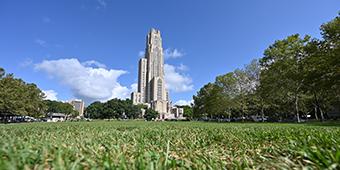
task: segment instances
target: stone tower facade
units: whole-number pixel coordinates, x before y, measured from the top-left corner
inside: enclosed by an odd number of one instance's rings
[[[165,86],[164,69],[164,60],[161,35],[159,30],[151,29],[146,38],[146,43],[145,56],[139,60],[138,81],[138,87],[137,92],[133,92],[131,95],[131,98],[134,104],[145,104],[161,114],[162,115],[170,113],[170,104],[167,90]]]

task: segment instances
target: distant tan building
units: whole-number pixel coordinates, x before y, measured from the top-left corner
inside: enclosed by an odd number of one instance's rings
[[[142,100],[142,96],[141,92],[135,92],[131,93],[131,99],[134,105],[135,104],[142,104],[145,102],[142,102],[143,98]]]
[[[175,118],[182,118],[184,113],[184,109],[183,108],[173,107],[172,110],[172,114],[173,114]]]
[[[79,112],[79,116],[82,117],[84,117],[84,111],[85,105],[84,101],[80,100],[74,100],[70,101],[70,104],[73,106],[74,110],[78,111]]]
[[[139,62],[138,84],[138,92],[139,92],[141,96],[139,97],[141,98],[139,102],[143,103],[147,103],[146,93],[147,91],[147,60],[146,58],[141,58]]]
[[[138,87],[137,92],[133,92],[131,95],[131,99],[134,104],[145,104],[149,106],[153,109],[161,114],[159,118],[164,119],[169,114],[171,114],[171,103],[169,100],[169,95],[168,91],[165,86],[164,65],[164,60],[161,35],[159,30],[151,29],[146,39],[146,45],[145,56],[139,60],[138,79]]]

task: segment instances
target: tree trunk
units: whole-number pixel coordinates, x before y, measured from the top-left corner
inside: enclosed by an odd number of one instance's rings
[[[261,110],[262,122],[264,122],[264,107],[262,105]]]
[[[242,108],[242,122],[244,122],[244,113]]]
[[[317,108],[318,110],[319,108],[321,113],[321,108],[319,102],[315,91],[313,91],[314,97],[316,107],[315,110],[316,108],[315,113],[316,119],[318,120],[317,112]],[[323,115],[322,116],[323,118]]]
[[[315,119],[318,120],[317,110],[317,106],[315,105],[314,107]]]
[[[297,120],[297,122],[300,123],[299,111],[298,102],[298,98],[296,95],[295,100],[295,105]]]
[[[322,110],[320,106],[319,110],[320,108],[321,120],[322,121],[324,121],[324,115]]]

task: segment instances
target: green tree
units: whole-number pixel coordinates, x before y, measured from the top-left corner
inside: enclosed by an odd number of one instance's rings
[[[214,83],[209,83],[202,88],[201,88],[197,95],[193,96],[194,101],[193,110],[193,116],[196,118],[202,117],[206,117],[215,118],[220,117],[226,114],[225,107],[225,97],[222,93],[222,88],[218,86]]]
[[[0,69],[2,70],[0,81],[0,114],[12,114],[25,116],[29,116],[38,117],[43,115],[45,111],[46,107],[43,101],[44,95],[40,89],[36,85],[32,83],[27,83],[20,79],[15,78],[12,74],[5,75],[4,69]]]
[[[152,120],[156,119],[159,115],[160,114],[156,111],[152,109],[146,109],[144,116],[145,119],[149,121]]]
[[[237,81],[234,75],[234,72],[229,72],[229,73],[219,76],[216,77],[215,83],[220,89],[221,87],[221,93],[220,93],[223,97],[220,98],[223,100],[219,101],[222,103],[220,108],[224,114],[222,114],[229,117],[232,116],[232,111],[238,110],[235,108],[238,108],[236,102],[236,98],[238,95]]]
[[[298,122],[300,122],[300,111],[304,108],[302,108],[304,96],[303,95],[303,87],[305,80],[303,74],[303,65],[302,61],[305,57],[306,53],[304,49],[305,45],[309,42],[310,38],[309,36],[305,36],[302,40],[297,33],[296,35],[288,36],[286,39],[277,41],[267,49],[266,49],[264,53],[264,57],[260,61],[263,68],[261,76],[261,85],[265,87],[269,93],[278,97],[279,104],[282,110],[295,110],[295,114]],[[293,109],[288,106],[294,105]]]
[[[317,114],[319,111],[322,121],[324,118],[323,110],[329,109],[331,105],[338,105],[336,104],[340,99],[340,86],[339,88],[340,80],[340,17],[339,14],[336,18],[329,22],[322,25],[320,29],[323,37],[323,40],[314,39],[306,45],[307,56],[304,60],[304,72],[306,80],[306,91],[313,96],[312,102],[314,109],[315,117],[318,118]]]
[[[2,78],[5,74],[5,70],[4,69],[0,67],[0,78]]]
[[[103,112],[104,106],[103,108],[103,103],[102,103],[98,101],[92,103],[85,109],[86,117],[88,117],[94,119],[99,119],[104,118]]]
[[[50,113],[63,113],[69,116],[73,116],[74,117],[79,115],[79,112],[78,112],[74,110],[72,105],[68,103],[64,103],[59,101],[46,100],[44,101],[47,107],[47,112]]]
[[[321,28],[321,33],[323,37],[323,41],[321,41],[321,45],[319,48],[321,52],[322,54],[323,52],[323,58],[320,63],[322,67],[318,70],[320,71],[324,71],[322,77],[324,82],[319,82],[325,85],[324,89],[330,89],[333,93],[329,96],[333,96],[331,100],[333,101],[331,102],[339,102],[340,100],[340,44],[340,12],[337,17],[331,21],[322,25]]]
[[[234,116],[241,116],[243,117],[249,114],[252,110],[256,111],[257,107],[255,103],[254,96],[255,91],[259,84],[260,70],[260,66],[258,60],[253,59],[250,64],[246,65],[244,69],[237,69],[224,75],[218,76],[216,79],[215,84],[221,88],[223,96],[219,101],[225,104],[220,104],[220,109],[225,111],[229,117],[233,114],[231,113],[234,112]]]
[[[141,110],[140,106],[136,105],[133,105],[132,101],[128,99],[127,99],[123,101],[125,106],[125,114],[127,118],[131,119],[135,119],[140,117],[141,115]]]
[[[269,107],[269,106],[266,102],[267,93],[264,92],[260,85],[261,66],[258,59],[253,59],[249,64],[245,66],[244,71],[244,72],[246,76],[247,83],[245,93],[246,106],[249,113],[248,114],[256,115],[258,116],[260,112],[261,117],[262,115],[262,120],[264,120],[265,112]]]
[[[105,103],[104,104],[104,110],[103,108],[104,117],[102,118],[117,118],[115,119],[121,118],[124,112],[124,107],[123,109],[121,102],[120,104],[120,99],[112,99],[110,100]]]
[[[184,112],[183,115],[185,117],[191,119],[193,118],[193,110],[192,106],[184,105],[186,106],[182,106]]]
[[[272,117],[281,118],[287,118],[296,117],[299,123],[301,114],[307,114],[314,110],[316,119],[319,112],[323,121],[325,112],[332,107],[340,107],[340,56],[340,14],[335,19],[322,25],[320,29],[323,37],[323,40],[311,39],[309,36],[301,37],[297,34],[288,37],[282,40],[277,40],[265,50],[264,55],[259,61],[254,60],[243,68],[234,70],[235,71],[216,77],[215,83],[209,83],[202,87],[194,97],[193,113],[194,117],[220,117],[226,115],[240,116],[253,115],[258,115],[260,112],[263,118],[265,114]]]
[[[131,100],[127,99],[126,100],[116,99],[112,99],[104,103],[97,101],[89,105],[86,109],[86,116],[91,118],[98,119],[117,119],[122,118],[135,119],[141,117],[141,107],[136,105],[133,105]]]
[[[233,74],[234,78],[235,78],[236,82],[237,95],[235,96],[234,100],[237,104],[235,105],[236,107],[240,112],[243,118],[247,114],[249,107],[248,109],[247,97],[248,93],[251,89],[250,88],[250,80],[249,80],[245,71],[240,69],[236,69]]]

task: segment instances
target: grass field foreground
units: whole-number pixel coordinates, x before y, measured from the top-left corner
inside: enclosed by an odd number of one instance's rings
[[[238,123],[171,122],[114,121],[112,122],[100,121],[96,122],[39,123],[0,125],[0,169],[113,169],[117,168],[128,169],[168,169],[172,168],[195,169],[221,169],[230,168],[243,169],[248,168],[253,169],[264,168],[262,169],[301,168],[306,167],[322,169],[326,168],[333,169],[340,168],[340,127],[336,124],[306,124],[248,123],[244,124]]]

